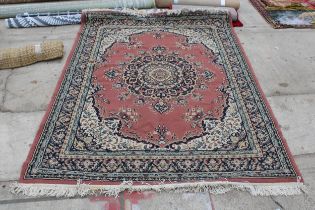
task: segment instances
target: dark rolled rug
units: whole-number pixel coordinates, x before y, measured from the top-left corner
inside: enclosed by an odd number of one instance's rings
[[[269,106],[261,90],[231,25],[231,21],[228,13],[217,10],[176,11],[154,10],[139,11],[127,10],[91,10],[84,13],[81,28],[65,67],[48,110],[37,134],[32,148],[22,170],[20,182],[11,186],[12,192],[35,196],[47,195],[62,196],[81,196],[98,193],[110,195],[116,195],[123,190],[138,191],[148,190],[165,191],[208,191],[214,193],[221,193],[233,189],[246,190],[255,195],[289,195],[302,193],[303,181]]]

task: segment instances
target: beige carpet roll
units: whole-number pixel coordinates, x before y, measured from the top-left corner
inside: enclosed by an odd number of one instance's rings
[[[240,0],[173,0],[173,4],[176,5],[187,5],[204,6],[222,7],[229,7],[233,8],[237,10],[240,8]]]
[[[13,68],[29,65],[39,61],[49,60],[62,57],[64,53],[64,49],[63,42],[58,40],[53,40],[51,41],[45,41],[40,44],[30,45],[25,46],[20,48],[9,48],[0,50],[0,69],[4,69]]]

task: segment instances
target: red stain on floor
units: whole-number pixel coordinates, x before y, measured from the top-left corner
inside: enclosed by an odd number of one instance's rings
[[[115,198],[117,197],[100,196],[96,196],[98,197],[94,197],[90,198],[90,201],[93,202],[102,202],[103,200],[104,204],[104,210],[121,210],[121,205],[119,197]]]
[[[104,210],[132,210],[133,206],[133,205],[137,205],[141,200],[151,199],[157,194],[153,192],[123,192],[117,197],[102,196],[92,197],[90,199],[91,202],[104,202]]]
[[[124,210],[132,210],[132,206],[135,205],[136,205],[142,200],[152,199],[157,194],[154,192],[134,192],[130,193],[128,192],[124,192],[124,199],[125,197],[124,208],[125,206]]]
[[[215,210],[214,205],[213,199],[210,193],[208,194],[209,196],[211,205],[211,209],[214,210]]]

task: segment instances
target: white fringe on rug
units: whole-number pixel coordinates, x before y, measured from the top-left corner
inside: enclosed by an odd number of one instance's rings
[[[222,12],[229,14],[230,10],[229,8],[223,7],[213,7],[211,8],[191,8],[171,9],[173,10],[165,9],[132,9],[128,8],[116,9],[90,9],[82,10],[82,13],[86,13],[87,14],[96,12],[116,12],[124,14],[127,14],[139,17],[144,17],[156,14],[163,13],[167,15],[173,15],[171,14],[180,15],[181,13],[194,12],[203,12],[211,14],[213,13]]]
[[[144,191],[167,192],[174,192],[178,193],[187,192],[207,192],[215,194],[222,194],[232,190],[246,191],[255,196],[286,195],[297,195],[305,192],[305,185],[299,182],[285,183],[251,183],[229,182],[205,182],[183,183],[177,183],[153,185],[146,184],[142,185],[135,185],[130,181],[126,181],[119,185],[93,185],[83,184],[79,182],[75,185],[51,184],[34,184],[14,183],[10,185],[10,191],[15,194],[22,194],[28,196],[38,197],[43,196],[68,197],[96,195],[118,196],[120,192],[127,191],[131,192],[136,191],[140,192]]]
[[[114,9],[93,9],[83,10],[82,12],[87,14],[91,14],[99,12],[104,12],[108,13],[111,12],[115,12],[132,15],[133,16],[141,17],[145,17],[156,14],[175,15],[180,15],[181,13],[196,12],[202,12],[212,14],[220,12],[229,14],[229,15],[232,19],[234,21],[238,20],[238,14],[235,9],[231,8],[223,7],[213,7],[211,8],[181,8],[169,10],[170,9],[137,9],[123,8],[118,10]]]

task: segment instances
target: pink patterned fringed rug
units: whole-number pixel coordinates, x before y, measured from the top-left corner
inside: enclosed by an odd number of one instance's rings
[[[35,196],[49,195],[58,196],[82,196],[97,193],[111,195],[116,195],[123,190],[138,191],[150,190],[163,191],[208,191],[214,193],[221,193],[233,189],[246,190],[255,195],[289,195],[302,193],[303,185],[301,175],[297,168],[276,122],[236,36],[231,26],[231,21],[227,13],[215,10],[179,11],[131,11],[98,10],[84,12],[83,23],[48,110],[37,134],[32,148],[22,170],[20,182],[11,186],[12,192]]]

